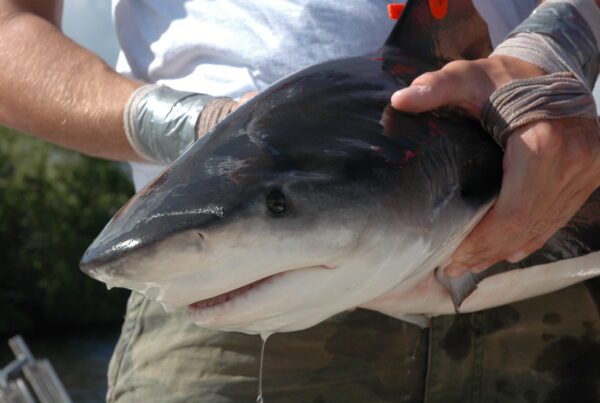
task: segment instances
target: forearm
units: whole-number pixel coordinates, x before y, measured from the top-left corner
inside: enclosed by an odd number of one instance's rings
[[[547,73],[557,73],[568,72],[573,75],[591,91],[597,79],[600,65],[600,8],[594,0],[548,0],[536,8],[534,12],[511,31],[501,44],[495,47],[492,56],[505,56],[522,60],[539,67]]]
[[[114,159],[140,159],[130,146],[124,133],[122,113],[131,93],[142,84],[117,74],[98,57],[79,46],[63,35],[57,27],[50,22],[7,1],[0,1],[0,95],[0,123],[66,147],[91,155]]]

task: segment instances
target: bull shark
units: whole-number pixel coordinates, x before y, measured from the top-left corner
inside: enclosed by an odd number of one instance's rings
[[[337,313],[357,306],[376,310],[401,319],[420,322],[433,315],[484,309],[545,293],[600,275],[600,192],[596,191],[572,220],[536,252],[516,264],[500,262],[481,274],[468,274],[459,279],[448,279],[439,269],[497,198],[502,178],[502,151],[476,122],[453,110],[418,114],[402,113],[390,108],[389,97],[421,73],[437,69],[452,60],[485,57],[491,50],[486,25],[468,0],[450,1],[444,17],[432,16],[428,1],[408,1],[403,14],[381,49],[370,55],[335,60],[303,69],[275,83],[231,114],[131,199],[104,228],[82,258],[81,268],[89,275],[112,286],[126,287],[162,304],[167,311],[186,307],[193,322],[205,327],[262,334],[305,329]]]

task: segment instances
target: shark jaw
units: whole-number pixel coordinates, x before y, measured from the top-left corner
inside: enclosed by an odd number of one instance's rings
[[[251,334],[293,331],[308,328],[337,313],[353,307],[372,298],[373,286],[364,288],[365,279],[351,275],[355,268],[364,267],[361,263],[355,265],[332,268],[317,266],[296,269],[275,274],[218,296],[188,305],[187,310],[193,322],[203,327],[245,332]],[[387,281],[385,286],[381,284],[377,286],[387,288]]]
[[[295,292],[300,286],[308,290],[313,279],[320,279],[324,272],[337,269],[322,265],[309,267],[299,268],[277,273],[217,296],[195,302],[187,306],[187,311],[192,321],[200,326],[225,330],[238,330],[242,328],[245,333],[271,333],[275,331],[297,330],[296,327],[303,328],[313,325],[297,323],[298,313],[290,315],[286,308],[290,301],[290,292]]]

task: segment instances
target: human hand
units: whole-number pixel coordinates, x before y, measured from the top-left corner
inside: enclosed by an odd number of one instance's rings
[[[255,92],[248,92],[241,97],[238,102],[233,100],[234,99],[223,97],[217,98],[207,103],[201,113],[196,126],[196,140],[200,138],[210,131],[215,126],[228,115],[250,99],[257,93]]]
[[[494,206],[454,252],[451,264],[445,269],[448,275],[457,277],[470,270],[478,272],[503,259],[513,262],[519,261],[543,245],[555,231],[564,225],[600,184],[600,142],[597,124],[592,119],[578,118],[538,121],[516,130],[508,140],[504,160],[504,176],[500,195]],[[543,75],[544,71],[533,65],[515,58],[500,55],[476,61],[462,61],[452,62],[439,71],[425,74],[415,79],[411,86],[394,94],[391,103],[396,109],[412,112],[422,112],[446,105],[459,107],[473,117],[478,118],[485,103],[495,89],[512,80]]]
[[[582,118],[550,120],[536,122],[515,131],[509,138],[503,163],[504,173],[501,192],[493,207],[462,243],[452,256],[453,263],[446,268],[446,274],[457,277],[468,271],[480,272],[500,260],[518,262],[539,248],[560,228],[564,226],[600,184],[600,145],[598,128],[593,120]]]
[[[252,92],[245,93],[235,104],[232,110],[233,111],[235,110],[248,101],[255,96],[258,92],[256,91],[250,91]]]

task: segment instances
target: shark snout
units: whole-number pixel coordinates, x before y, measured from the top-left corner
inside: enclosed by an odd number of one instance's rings
[[[206,255],[206,243],[204,235],[199,231],[187,230],[161,239],[146,240],[133,237],[121,239],[117,239],[112,242],[106,242],[100,236],[85,253],[80,263],[81,269],[93,277],[110,284],[119,285],[125,285],[129,282],[144,284],[160,283],[172,278],[192,273],[204,262]]]

